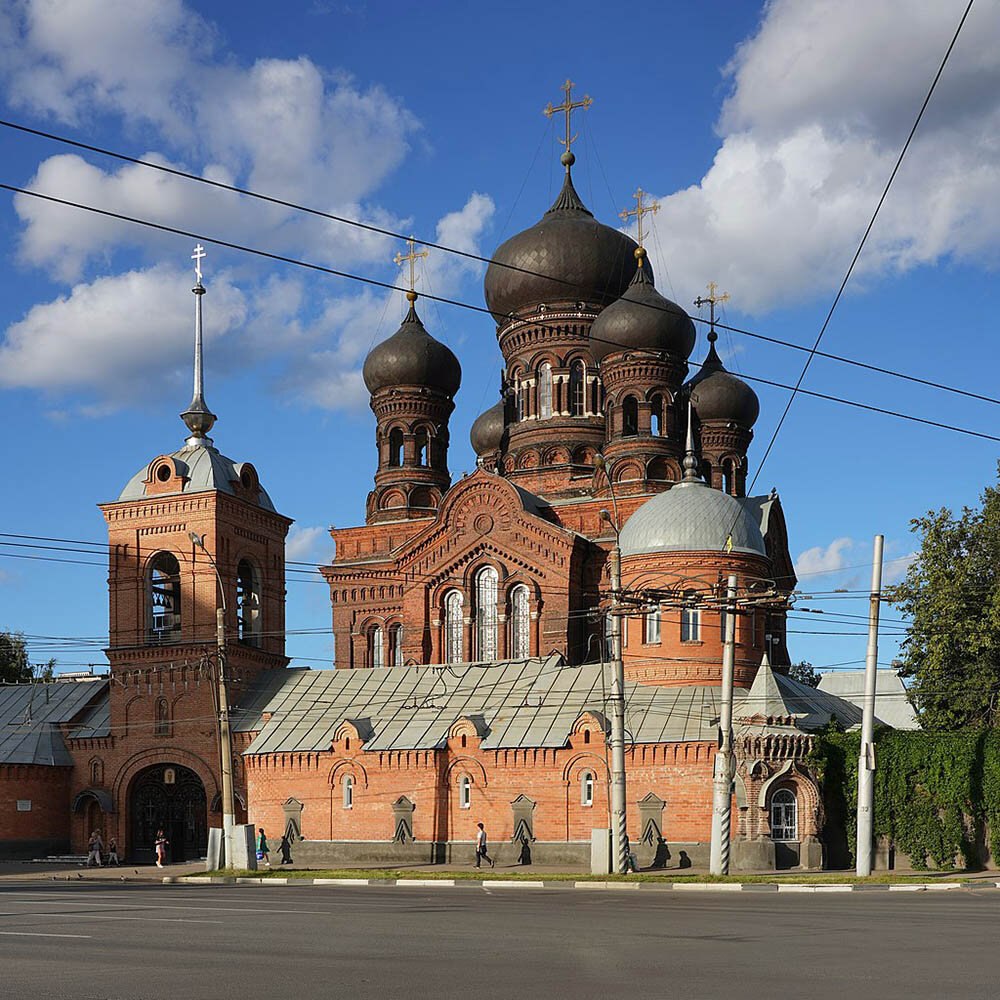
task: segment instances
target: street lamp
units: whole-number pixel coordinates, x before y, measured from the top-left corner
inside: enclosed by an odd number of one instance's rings
[[[190,530],[188,535],[193,545],[204,552],[215,573],[218,583],[220,603],[216,610],[217,668],[217,694],[219,706],[219,728],[222,788],[221,801],[223,817],[223,867],[233,869],[233,836],[235,824],[235,803],[232,770],[232,743],[229,714],[228,695],[225,676],[226,650],[225,620],[226,608],[225,586],[215,560],[205,545],[205,536]]]
[[[628,864],[626,799],[624,670],[622,656],[620,608],[621,604],[621,570],[620,521],[609,464],[599,452],[595,459],[595,468],[603,473],[608,484],[614,516],[606,509],[600,510],[600,517],[612,527],[615,539],[609,558],[609,571],[611,587],[611,616],[609,632],[612,674],[609,700],[611,704],[611,804],[613,849],[615,870],[622,874],[626,873]]]

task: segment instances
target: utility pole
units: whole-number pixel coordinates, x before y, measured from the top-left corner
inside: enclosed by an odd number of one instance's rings
[[[737,582],[736,575],[729,575],[727,583],[725,634],[723,653],[721,699],[719,731],[719,748],[715,758],[713,781],[713,807],[710,852],[710,872],[714,875],[727,875],[729,871],[733,767],[732,728]]]
[[[874,715],[877,671],[878,638],[884,535],[876,535],[874,539],[872,575],[869,615],[869,629],[866,656],[865,681],[861,742],[858,766],[858,798],[856,854],[856,873],[859,877],[870,876],[872,868],[874,782],[876,765],[875,748],[873,741]]]

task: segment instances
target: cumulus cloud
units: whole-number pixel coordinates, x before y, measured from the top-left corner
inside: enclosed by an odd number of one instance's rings
[[[301,526],[295,525],[290,530],[286,539],[285,552],[285,557],[288,561],[311,562],[319,563],[324,559],[329,559],[332,548],[332,542],[329,536],[328,529],[321,526]]]
[[[795,573],[800,578],[837,572],[848,567],[850,555],[857,543],[849,537],[841,537],[824,546],[816,546],[803,551],[795,561]]]
[[[872,5],[865,0],[771,0],[755,33],[740,46],[724,71],[731,88],[718,121],[721,144],[707,173],[695,186],[663,196],[655,223],[662,250],[659,273],[669,273],[682,298],[693,297],[711,278],[720,281],[743,311],[757,312],[834,290],[841,280],[965,5],[960,2],[890,0]],[[1000,22],[986,11],[973,10],[856,270],[861,281],[951,257],[962,258],[987,253],[993,260],[1000,245],[1000,160],[996,136],[1000,131]]]

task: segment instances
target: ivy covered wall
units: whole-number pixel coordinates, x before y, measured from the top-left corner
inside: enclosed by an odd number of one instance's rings
[[[950,733],[884,730],[876,732],[876,769],[874,815],[874,835],[910,857],[913,868],[981,867],[991,857],[1000,859],[1000,730],[969,729]],[[823,784],[827,815],[826,834],[829,866],[852,866],[856,832],[857,774],[860,734],[828,730],[817,736],[810,760]]]

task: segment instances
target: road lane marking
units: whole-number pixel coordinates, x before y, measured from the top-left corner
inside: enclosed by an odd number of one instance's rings
[[[90,939],[93,935],[75,934],[52,933],[14,931],[0,931],[0,935],[7,936],[20,936],[35,937],[58,938]]]

